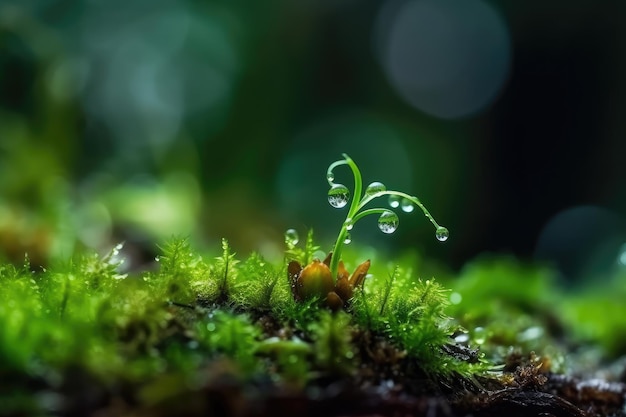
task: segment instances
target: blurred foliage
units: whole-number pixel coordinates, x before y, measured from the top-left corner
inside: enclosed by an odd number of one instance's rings
[[[414,24],[405,32],[393,26],[412,19],[410,2],[300,1],[272,0],[256,5],[241,1],[155,0],[63,3],[49,0],[3,1],[0,5],[0,243],[13,260],[27,250],[36,264],[55,254],[71,254],[73,242],[58,235],[76,229],[66,221],[78,211],[81,243],[102,249],[122,240],[158,240],[174,234],[198,235],[197,242],[216,242],[224,235],[246,252],[257,250],[269,257],[280,257],[282,232],[286,227],[315,228],[323,245],[331,244],[336,216],[315,196],[324,194],[326,185],[318,170],[342,152],[350,153],[371,176],[364,181],[384,180],[387,185],[419,195],[454,233],[445,251],[432,240],[421,240],[429,228],[416,219],[405,218],[395,240],[383,242],[391,249],[415,244],[430,257],[443,258],[456,267],[483,250],[509,250],[531,257],[540,230],[554,213],[583,203],[604,206],[622,215],[626,199],[620,186],[623,121],[617,116],[626,103],[620,82],[622,26],[611,17],[623,15],[624,5],[618,2],[588,7],[583,1],[557,2],[545,8],[533,3],[462,1],[460,11],[478,14],[476,19],[450,17],[459,29],[448,34],[453,41],[473,24],[487,23],[473,33],[486,35],[485,53],[469,48],[461,54],[455,49],[464,42],[447,43],[436,33],[427,36],[428,24]],[[408,81],[401,74],[427,76],[413,81],[445,85],[446,77],[458,77],[441,101],[463,104],[466,98],[488,90],[490,96],[474,114],[449,120],[420,107],[399,87]],[[369,243],[380,240],[376,231],[365,229],[354,236]],[[422,34],[440,47],[425,50],[415,41]],[[463,88],[464,82],[476,87],[500,78],[502,88]],[[614,224],[615,235],[624,241],[623,225]],[[393,43],[403,32],[412,42]],[[462,39],[470,43],[480,40],[472,35]],[[439,4],[445,14],[456,10]],[[430,99],[425,92],[417,101]]]
[[[622,301],[624,297],[624,270],[617,270],[611,279],[600,285],[590,279],[582,288],[567,289],[557,279],[557,273],[554,269],[522,262],[511,257],[491,257],[480,258],[466,266],[456,280],[448,282],[452,289],[450,297],[451,304],[446,311],[466,330],[455,337],[459,341],[466,341],[480,348],[488,357],[500,363],[514,351],[521,355],[528,355],[531,351],[543,356],[543,361],[554,370],[569,372],[596,372],[604,361],[621,358],[626,354],[626,347],[623,342],[625,305]]]
[[[577,290],[576,295],[572,300],[562,304],[564,320],[571,332],[580,340],[587,340],[600,343],[608,354],[614,357],[619,357],[624,355],[626,351],[626,341],[618,335],[626,334],[626,322],[623,318],[626,311],[624,300],[626,296],[626,270],[623,268],[615,273],[610,281],[606,282],[601,286],[594,283],[588,283],[586,287]]]

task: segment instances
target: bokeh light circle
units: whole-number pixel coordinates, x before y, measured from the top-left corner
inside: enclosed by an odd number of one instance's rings
[[[569,208],[558,213],[549,220],[539,235],[535,249],[535,259],[542,261],[547,261],[559,269],[561,274],[570,281],[583,281],[609,275],[615,266],[616,255],[620,253],[620,247],[626,239],[626,220],[617,213],[602,207],[586,205]]]
[[[479,0],[415,0],[389,3],[380,12],[374,40],[381,63],[389,81],[398,94],[414,107],[430,115],[446,119],[454,119],[476,114],[491,104],[501,90],[508,76],[511,57],[510,38],[506,24],[497,12],[488,4]]]

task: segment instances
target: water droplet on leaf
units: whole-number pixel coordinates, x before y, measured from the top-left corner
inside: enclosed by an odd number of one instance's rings
[[[378,220],[378,226],[380,230],[384,233],[390,234],[394,232],[397,228],[399,223],[399,219],[396,213],[390,211],[386,211],[381,214]]]
[[[412,201],[406,198],[403,198],[401,202],[401,209],[405,212],[409,213],[413,211],[414,211],[414,206]]]
[[[332,172],[328,172],[326,177],[329,182],[333,182],[335,177],[334,178],[334,174]]]
[[[351,237],[350,233],[346,233],[344,240],[344,244],[350,244],[352,240]]]
[[[285,238],[285,243],[290,247],[294,247],[299,241],[299,237],[297,231],[294,229],[287,229],[284,236]]]
[[[367,195],[372,195],[377,193],[386,191],[386,187],[383,183],[379,182],[373,182],[367,186],[365,193]]]
[[[437,228],[436,233],[436,239],[442,242],[447,240],[449,236],[449,232],[447,228],[441,226]]]
[[[349,192],[348,188],[344,185],[340,184],[334,184],[328,192],[328,200],[330,205],[335,208],[342,208],[346,206],[348,202],[349,198]]]
[[[400,197],[396,195],[391,195],[389,198],[388,203],[390,207],[394,208],[398,208],[400,205]]]
[[[354,226],[354,224],[352,220],[352,218],[349,218],[344,222],[344,226],[346,227],[346,230],[352,230]]]

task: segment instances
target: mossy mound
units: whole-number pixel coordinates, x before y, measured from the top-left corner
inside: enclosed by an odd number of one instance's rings
[[[413,265],[398,265],[385,276],[373,275],[343,310],[334,313],[320,306],[319,299],[295,302],[287,279],[286,262],[293,258],[306,265],[317,249],[310,234],[303,249],[290,248],[283,263],[271,264],[255,253],[240,261],[225,240],[219,257],[204,257],[193,250],[185,239],[173,239],[162,246],[156,264],[134,274],[122,273],[121,246],[104,256],[81,254],[43,269],[26,262],[22,266],[0,265],[0,415],[197,415],[250,416],[307,414],[312,415],[409,415],[454,416],[528,415],[541,410],[548,415],[623,415],[624,385],[619,382],[599,382],[555,373],[557,360],[569,345],[561,344],[559,356],[547,347],[557,338],[544,338],[540,344],[522,344],[502,355],[501,347],[512,342],[501,329],[497,314],[479,309],[480,303],[449,305],[451,292],[433,279],[422,280],[412,274]],[[460,325],[476,325],[479,316],[493,325],[481,352],[472,332],[467,333]],[[454,284],[466,299],[475,295],[462,285],[478,278],[472,272]],[[534,325],[551,332],[540,314]],[[515,266],[508,265],[503,273],[515,275]],[[489,277],[490,269],[482,266],[479,273]],[[522,321],[517,330],[522,331],[530,323]],[[537,296],[528,290],[524,299]],[[459,319],[447,316],[451,310]]]

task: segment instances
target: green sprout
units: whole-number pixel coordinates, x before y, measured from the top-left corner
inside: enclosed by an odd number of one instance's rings
[[[358,221],[368,215],[379,214],[378,227],[384,233],[391,234],[397,229],[399,222],[397,214],[387,208],[374,208],[364,209],[366,205],[376,198],[383,196],[389,196],[389,207],[394,208],[400,207],[405,212],[412,212],[415,206],[419,207],[436,229],[436,238],[440,241],[446,241],[449,235],[448,229],[438,224],[430,213],[417,197],[409,195],[403,192],[392,190],[387,190],[385,185],[380,182],[373,182],[367,186],[362,196],[362,181],[361,174],[356,164],[345,152],[342,159],[334,162],[328,167],[326,177],[331,188],[328,192],[328,200],[330,205],[335,208],[340,209],[346,206],[350,198],[350,191],[345,185],[334,182],[335,178],[333,170],[338,166],[347,165],[351,168],[354,178],[354,195],[345,220],[342,226],[332,252],[330,268],[332,278],[337,276],[343,246],[351,242],[350,231]]]
[[[294,247],[299,241],[297,233],[293,228],[285,232],[285,242],[288,249],[287,253],[292,259],[286,268],[293,298],[298,302],[317,297],[325,305],[335,311],[342,307],[346,307],[352,298],[356,288],[362,286],[370,266],[369,259],[362,263],[350,274],[341,261],[342,246],[351,242],[350,231],[359,220],[370,214],[379,214],[378,227],[383,233],[392,234],[398,227],[399,219],[396,213],[386,208],[373,208],[365,209],[368,203],[374,199],[385,195],[389,196],[389,205],[393,208],[401,207],[404,212],[412,212],[417,204],[436,228],[436,238],[440,241],[445,241],[449,234],[448,229],[438,224],[417,197],[402,192],[386,189],[385,185],[379,182],[374,182],[369,185],[362,196],[362,179],[358,167],[348,155],[343,154],[344,159],[332,163],[327,169],[327,179],[331,188],[328,193],[328,200],[331,206],[339,209],[345,207],[350,199],[350,192],[344,184],[335,183],[333,169],[341,165],[349,165],[354,175],[354,195],[358,197],[353,199],[346,218],[341,228],[333,250],[328,253],[323,262],[314,258],[309,264],[310,254],[316,251],[318,247],[313,244],[310,232],[304,253]]]

